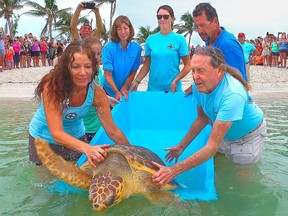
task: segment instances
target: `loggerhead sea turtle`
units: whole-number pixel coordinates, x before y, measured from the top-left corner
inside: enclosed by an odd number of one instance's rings
[[[95,211],[101,211],[113,205],[134,194],[152,192],[159,192],[160,188],[153,183],[151,177],[156,171],[155,167],[150,162],[152,160],[160,164],[164,164],[162,160],[155,154],[151,151],[143,147],[128,145],[113,145],[106,150],[108,155],[106,159],[94,168],[90,166],[89,162],[84,163],[81,168],[65,160],[53,152],[47,142],[40,139],[41,138],[35,138],[35,146],[39,157],[43,164],[50,172],[53,175],[73,186],[84,189],[89,190],[89,199]],[[174,184],[169,184],[161,189],[170,190],[175,188]]]

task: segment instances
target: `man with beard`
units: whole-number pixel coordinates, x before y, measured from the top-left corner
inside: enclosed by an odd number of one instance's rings
[[[215,8],[214,8],[208,3],[201,3],[197,5],[193,11],[193,17],[195,26],[201,39],[205,42],[206,46],[212,46],[216,47],[220,49],[224,55],[226,63],[231,66],[237,68],[241,73],[246,82],[247,78],[245,65],[244,54],[241,45],[233,34],[229,33],[225,28],[220,26],[218,16]]]

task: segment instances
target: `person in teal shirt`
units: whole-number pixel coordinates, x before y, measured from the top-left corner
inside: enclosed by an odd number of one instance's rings
[[[39,138],[49,143],[52,150],[65,159],[74,161],[78,160],[81,154],[85,154],[91,166],[95,167],[96,164],[101,162],[108,156],[105,150],[109,145],[104,145],[90,146],[87,142],[83,120],[92,106],[101,114],[99,118],[103,127],[113,141],[119,144],[130,144],[127,138],[114,122],[112,117],[109,103],[105,91],[98,85],[94,81],[97,71],[98,64],[95,58],[95,54],[90,47],[85,46],[82,42],[74,41],[66,48],[54,69],[43,77],[40,82],[35,91],[36,97],[40,101],[40,105],[32,119],[29,125],[29,160],[37,165],[41,165],[35,146],[35,138]]]
[[[243,34],[242,32],[238,34],[238,40],[240,43],[242,47],[244,53],[244,57],[246,68],[247,81],[249,82],[250,80],[250,71],[249,73],[250,67],[250,57],[253,56],[251,57],[258,55],[259,53],[255,46],[250,43],[245,41],[246,38],[244,32]]]
[[[226,157],[234,163],[242,165],[256,163],[260,158],[267,130],[265,119],[262,111],[255,103],[248,92],[249,88],[249,84],[244,79],[238,70],[227,65],[225,61],[224,56],[218,48],[208,46],[204,47],[200,47],[196,49],[191,61],[193,80],[193,98],[196,102],[198,115],[185,136],[178,145],[170,148],[165,148],[168,152],[165,159],[169,162],[176,160],[176,164],[171,167],[166,167],[154,162],[151,162],[160,170],[152,176],[152,181],[159,186],[163,186],[168,183],[179,174],[187,170],[197,166],[214,156],[218,152],[225,154]],[[178,158],[186,148],[207,124],[213,126],[207,142],[204,146],[189,157],[178,163],[177,162]]]
[[[145,46],[145,59],[144,64],[136,78],[132,84],[131,91],[138,89],[138,86],[144,77],[149,73],[148,91],[182,91],[182,85],[180,80],[186,76],[190,70],[190,61],[189,52],[186,40],[182,35],[173,32],[172,28],[172,24],[175,19],[174,12],[172,8],[167,5],[163,5],[158,8],[156,17],[161,31],[157,33],[148,37]],[[183,62],[183,67],[180,72],[180,63],[181,59]]]
[[[97,61],[98,65],[98,74],[94,81],[95,82],[102,87],[103,87],[103,71],[101,67],[100,66],[102,63],[101,56],[102,46],[101,41],[97,38],[93,36],[89,36],[84,39],[83,42],[84,45],[91,48],[95,54],[95,57]],[[94,107],[91,107],[87,116],[83,119],[85,127],[86,135],[86,136],[89,142],[91,141],[101,126],[101,123],[99,119],[96,111]],[[114,98],[107,95],[109,103],[111,107],[114,107],[117,102],[118,104],[118,101]]]
[[[272,58],[272,66],[274,67],[278,67],[279,61],[279,47],[275,36],[273,36],[271,37],[272,41],[272,42],[270,46],[271,46]]]

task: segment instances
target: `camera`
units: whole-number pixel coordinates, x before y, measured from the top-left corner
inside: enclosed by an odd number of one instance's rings
[[[89,9],[94,9],[95,5],[95,3],[93,2],[85,2],[84,4],[83,2],[84,8]]]

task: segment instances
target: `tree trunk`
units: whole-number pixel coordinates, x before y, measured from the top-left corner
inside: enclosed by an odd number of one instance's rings
[[[193,32],[192,32],[190,33],[189,34],[188,47],[190,51],[190,45]]]
[[[9,19],[11,18],[7,18],[7,23],[10,35],[11,38],[13,38],[13,22]]]
[[[50,40],[52,37],[52,23],[53,19],[51,17],[49,20],[49,25],[48,25]]]

